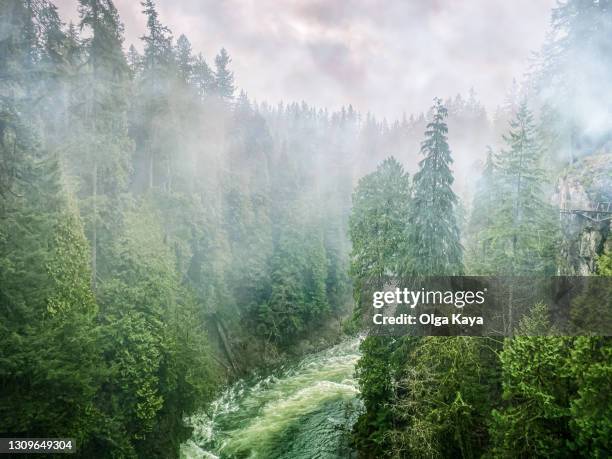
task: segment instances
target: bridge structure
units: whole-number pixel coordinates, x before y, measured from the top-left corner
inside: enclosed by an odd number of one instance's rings
[[[589,209],[580,209],[564,208],[560,209],[560,214],[571,215],[577,215],[583,218],[596,223],[600,223],[612,220],[612,202],[597,202],[596,207]]]

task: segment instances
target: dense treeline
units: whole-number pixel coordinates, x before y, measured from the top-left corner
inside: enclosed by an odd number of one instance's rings
[[[609,440],[612,427],[610,389],[612,342],[606,337],[534,337],[553,332],[546,307],[539,303],[528,318],[514,325],[510,316],[508,326],[518,337],[510,339],[455,337],[397,338],[367,337],[362,345],[363,356],[356,367],[366,411],[355,425],[354,440],[363,457],[481,457],[607,457],[611,447]],[[429,124],[422,150],[424,157],[419,172],[412,181],[395,158],[386,159],[375,172],[362,178],[354,196],[354,206],[350,221],[353,244],[352,271],[357,297],[364,282],[377,282],[380,289],[389,275],[455,275],[463,272],[518,275],[554,273],[555,224],[537,186],[528,179],[537,172],[537,161],[517,161],[520,156],[534,153],[525,138],[517,149],[517,137],[529,134],[525,126],[514,131],[529,113],[524,106],[510,127],[509,148],[498,156],[488,192],[500,187],[495,209],[478,210],[489,204],[490,194],[478,194],[473,212],[483,212],[481,218],[474,217],[470,237],[475,252],[465,268],[461,262],[461,244],[453,207],[457,199],[449,186],[453,178],[447,166],[451,161],[445,137],[444,108],[437,102],[437,114]],[[609,275],[610,253],[600,256],[598,264],[600,275]],[[522,193],[535,193],[528,202]],[[524,211],[520,203],[531,203]],[[484,173],[492,173],[490,164]]]
[[[235,87],[229,53],[222,48],[211,65],[192,49],[185,35],[174,40],[172,32],[162,24],[152,0],[141,2],[147,20],[140,53],[133,45],[125,51],[119,14],[111,0],[79,0],[79,23],[64,24],[49,0],[7,0],[0,5],[0,186],[2,219],[0,224],[1,370],[0,431],[15,436],[73,436],[83,456],[166,457],[177,455],[179,443],[189,436],[181,418],[206,404],[223,380],[267,360],[317,334],[338,335],[340,321],[352,304],[347,266],[350,243],[346,231],[353,181],[388,151],[408,152],[425,114],[389,124],[370,115],[363,117],[350,106],[334,114],[302,104],[257,105]],[[452,102],[454,119],[469,131],[489,132],[485,113],[472,91],[467,101],[458,96]]]
[[[174,455],[186,433],[181,417],[210,399],[219,376],[204,335],[203,311],[177,267],[181,260],[168,243],[159,215],[158,196],[135,196],[129,190],[133,142],[128,133],[128,109],[129,71],[121,47],[121,30],[116,11],[110,2],[80,1],[81,27],[88,37],[80,39],[75,27],[63,28],[53,5],[45,1],[22,2],[11,1],[2,3],[2,97],[0,137],[2,151],[1,296],[1,430],[5,435],[75,437],[81,456],[148,457]]]
[[[559,337],[529,336],[555,333],[545,305],[537,304],[527,318],[516,324],[508,317],[508,331],[518,336],[510,339],[461,337],[407,337],[401,338],[367,337],[361,345],[363,356],[356,367],[365,409],[354,428],[354,442],[363,457],[561,457],[606,457],[610,450],[609,436],[612,429],[610,387],[612,342],[606,337]],[[354,206],[350,221],[353,250],[351,272],[355,280],[356,303],[368,305],[358,297],[366,282],[382,288],[389,275],[456,275],[463,272],[518,275],[551,273],[550,268],[555,263],[554,240],[556,220],[545,218],[550,212],[539,195],[530,196],[536,212],[524,211],[520,220],[490,211],[486,220],[476,219],[469,236],[477,251],[464,267],[461,261],[462,248],[455,216],[456,197],[450,188],[452,177],[448,165],[452,161],[446,139],[445,110],[438,100],[437,111],[428,127],[422,149],[424,156],[420,170],[412,180],[394,158],[387,159],[374,172],[361,179],[354,195]],[[516,209],[523,200],[523,185],[531,192],[539,190],[528,178],[537,170],[536,163],[515,160],[530,151],[530,144],[523,140],[521,148],[509,148],[498,156],[488,192],[501,186],[511,209]],[[598,268],[601,275],[609,275],[611,253],[599,257]],[[474,210],[487,203],[488,194],[478,194]],[[524,106],[517,115],[518,121],[529,114]],[[521,164],[516,170],[499,166],[506,163]],[[516,132],[517,121],[511,123],[510,132]],[[497,205],[503,205],[505,200],[498,198]],[[439,212],[436,220],[429,217]],[[482,235],[495,234],[490,239]]]
[[[117,11],[110,0],[80,0],[78,25],[63,25],[53,4],[46,0],[10,1],[0,5],[1,106],[0,110],[1,184],[0,265],[1,301],[0,430],[7,436],[75,437],[82,457],[173,457],[189,434],[182,417],[205,405],[221,381],[281,351],[280,345],[293,345],[329,320],[343,316],[350,305],[350,286],[346,272],[348,242],[344,231],[351,186],[350,174],[344,181],[322,181],[318,173],[328,167],[345,168],[347,157],[338,144],[338,155],[327,161],[319,149],[333,132],[358,115],[346,112],[332,116],[295,104],[274,109],[256,106],[242,93],[236,98],[229,54],[222,48],[211,69],[201,55],[194,56],[184,35],[174,42],[170,31],[160,22],[153,1],[141,3],[148,22],[141,56],[133,46],[124,54],[122,28]]]
[[[606,36],[610,13],[603,2],[570,2],[555,12],[555,26],[572,31],[553,43],[533,86],[520,92],[517,85],[490,121],[474,92],[435,103],[430,112],[390,122],[346,108],[333,113],[300,103],[257,104],[236,88],[229,53],[223,48],[210,64],[182,34],[175,40],[150,0],[141,2],[147,25],[140,48],[123,46],[123,26],[112,0],[78,0],[80,22],[64,25],[50,0],[5,0],[0,5],[0,428],[2,436],[75,437],[82,457],[176,457],[180,443],[190,435],[182,418],[207,404],[222,381],[332,329],[333,336],[353,304],[348,266],[357,292],[360,281],[391,272],[429,274],[555,272],[555,218],[548,206],[545,163],[570,144],[566,157],[574,156],[573,146],[595,137],[601,126],[585,126],[584,107],[570,97],[557,97],[569,83],[594,90],[606,81],[589,58],[571,79],[560,77],[582,51],[607,63],[612,54],[596,40],[584,39],[585,32]],[[609,387],[610,344],[602,339],[518,338],[501,343],[468,338],[386,341],[368,337],[357,369],[366,411],[355,428],[356,445],[364,455],[476,456],[488,451],[493,455],[561,455],[560,451],[603,456],[610,450]],[[535,116],[520,99],[542,87],[557,88],[558,93],[545,92]],[[475,193],[469,219],[456,190]],[[547,327],[545,313],[536,308],[527,327]],[[486,158],[482,181],[470,184],[471,170]],[[610,255],[599,259],[600,274],[610,275]],[[561,116],[569,99],[574,102],[574,117]],[[391,154],[375,172],[362,178],[350,203],[354,184]]]
[[[383,288],[385,277],[407,275],[551,275],[563,270],[559,244],[561,236],[560,220],[550,203],[551,187],[547,182],[561,167],[550,158],[573,159],[576,153],[593,154],[609,139],[610,126],[597,130],[578,112],[579,105],[590,101],[574,99],[571,84],[581,93],[583,84],[589,83],[588,91],[610,100],[609,80],[598,80],[592,65],[569,69],[567,60],[580,50],[609,64],[609,40],[612,13],[607,2],[568,1],[553,11],[554,34],[543,55],[543,65],[533,76],[530,105],[525,94],[512,105],[501,149],[489,148],[467,221],[461,222],[462,210],[452,189],[453,175],[445,107],[437,100],[432,109],[421,146],[422,159],[417,173],[411,178],[395,158],[389,158],[358,182],[354,195],[349,229],[352,242],[351,271],[357,304],[368,304],[359,297],[366,282]],[[541,336],[554,333],[546,304],[535,304],[530,314],[519,322],[510,315],[507,319],[507,332],[516,337],[503,339],[464,337],[367,337],[361,345],[363,356],[356,367],[365,409],[353,430],[354,443],[361,457],[607,457],[611,454],[612,412],[612,343],[608,337]],[[599,255],[596,274],[610,275],[611,252]],[[520,300],[509,291],[509,305]],[[574,112],[564,111],[570,104]]]

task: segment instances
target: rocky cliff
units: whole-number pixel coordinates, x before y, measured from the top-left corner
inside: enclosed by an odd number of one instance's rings
[[[606,250],[612,250],[612,237],[610,230],[612,215],[596,211],[607,210],[612,211],[612,151],[606,149],[589,156],[584,157],[567,167],[558,180],[553,198],[553,204],[561,209],[560,215],[563,238],[561,243],[562,265],[560,269],[560,274],[571,275],[592,275],[595,271],[597,257]]]

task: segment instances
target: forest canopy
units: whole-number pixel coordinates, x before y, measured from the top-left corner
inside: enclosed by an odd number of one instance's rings
[[[554,189],[589,160],[609,171],[612,93],[610,82],[612,13],[609,1],[567,0],[553,9],[551,34],[525,81],[515,84],[496,113],[487,113],[475,90],[447,98],[433,97],[430,110],[389,121],[347,105],[336,112],[299,102],[255,102],[234,78],[231,52],[221,46],[215,57],[196,52],[188,37],[168,28],[152,0],[140,2],[147,27],[139,45],[127,44],[119,11],[111,0],[78,0],[78,22],[64,22],[51,0],[4,0],[0,5],[0,437],[74,437],[80,457],[178,457],[181,444],[192,436],[185,417],[206,409],[224,386],[256,369],[326,347],[349,334],[358,335],[365,286],[381,289],[386,276],[549,275],[564,273],[610,276],[612,270],[609,220],[569,231],[559,216]],[[537,303],[524,320],[508,317],[506,338],[439,337],[363,338],[356,372],[363,409],[349,432],[354,452],[364,457],[607,457],[612,450],[611,342],[604,336],[529,336],[552,329],[546,304]],[[612,202],[609,177],[587,173],[591,187],[597,190],[597,202]],[[509,292],[509,304],[520,304],[519,292]]]

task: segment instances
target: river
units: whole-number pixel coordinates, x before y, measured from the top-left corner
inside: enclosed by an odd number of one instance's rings
[[[359,339],[351,339],[321,352],[309,355],[296,363],[283,366],[265,376],[253,376],[239,381],[227,388],[210,406],[206,411],[193,416],[187,421],[194,429],[193,437],[181,446],[181,457],[185,459],[208,458],[323,459],[349,458],[353,456],[348,442],[350,430],[361,409],[354,373],[355,365],[359,357]]]

